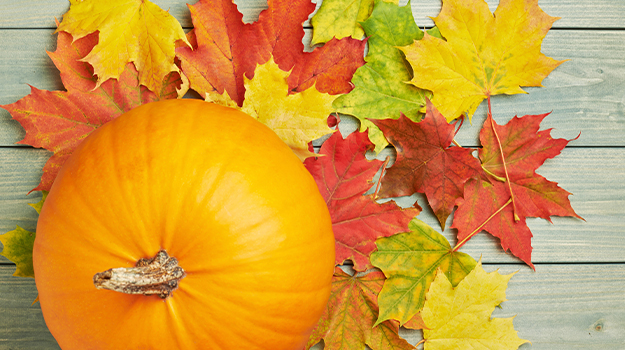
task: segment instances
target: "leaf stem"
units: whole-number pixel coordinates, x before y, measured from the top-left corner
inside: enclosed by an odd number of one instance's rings
[[[461,148],[463,147],[455,140],[455,137],[459,131],[462,126],[464,122],[464,113],[460,118],[460,125],[455,129],[454,134],[454,138],[452,139],[452,143],[457,146]],[[455,123],[457,124],[457,119]]]
[[[493,173],[487,169],[482,165],[483,166],[481,166],[484,171],[485,172],[489,175],[496,179],[497,180],[505,183],[506,181],[507,183],[507,179],[499,176]]]
[[[375,191],[373,195],[374,198],[377,198],[377,195],[379,190],[381,186],[381,181],[385,171],[387,165],[390,160],[390,156],[387,156],[384,162],[381,167],[381,172],[380,177],[377,183]]]
[[[415,343],[415,348],[419,346],[421,344],[427,342],[425,341],[427,340],[423,339],[420,341],[416,344]]]
[[[457,243],[455,247],[452,250],[452,252],[455,252],[461,247],[471,238],[475,235],[480,232],[483,227],[495,216],[500,212],[508,205],[513,202],[512,197],[503,205],[489,217],[479,226],[477,228],[461,241]]]
[[[501,156],[506,180],[509,190],[511,196],[511,200],[513,208],[513,213],[515,222],[518,222],[520,219],[517,213],[516,205],[514,199],[514,194],[512,190],[511,183],[508,172],[507,168],[506,161],[500,139],[497,133],[492,115],[491,101],[490,94],[487,99],[488,103],[488,115],[490,119],[493,132],[497,141]]]

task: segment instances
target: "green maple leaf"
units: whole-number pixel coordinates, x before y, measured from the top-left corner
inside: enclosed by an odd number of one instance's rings
[[[399,118],[401,112],[414,121],[419,121],[422,115],[420,111],[425,105],[425,91],[405,83],[412,79],[411,68],[400,51],[397,47],[408,45],[423,37],[423,33],[417,26],[412,15],[410,4],[402,7],[392,3],[376,0],[373,12],[367,20],[361,23],[368,37],[369,51],[365,59],[367,63],[355,72],[352,81],[355,87],[349,94],[338,97],[334,102],[333,106],[341,113],[354,116],[361,121],[361,131],[369,128],[369,138],[376,146],[375,151],[378,152],[388,144],[381,131],[366,118],[375,119]]]
[[[29,231],[17,226],[15,230],[10,231],[0,236],[0,241],[4,247],[0,254],[16,264],[16,270],[13,276],[24,277],[30,277],[34,278],[34,272],[32,256],[33,247],[36,234],[33,232]],[[42,191],[43,195],[41,200],[37,203],[28,205],[32,206],[39,214],[47,195],[47,191]]]
[[[378,250],[371,255],[371,263],[382,270],[387,278],[378,298],[380,310],[379,317],[376,324],[391,319],[399,320],[401,324],[408,322],[424,305],[426,293],[436,274],[437,269],[441,269],[455,287],[478,263],[471,256],[464,253],[453,251],[447,239],[429,226],[418,219],[414,219],[409,225],[410,232],[376,240]]]

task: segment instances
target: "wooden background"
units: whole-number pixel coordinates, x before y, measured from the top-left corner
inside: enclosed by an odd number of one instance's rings
[[[552,136],[571,139],[582,133],[559,156],[547,162],[538,172],[575,195],[570,196],[573,207],[587,222],[570,218],[554,218],[553,225],[541,219],[528,220],[533,235],[535,272],[511,256],[502,252],[498,240],[481,233],[461,249],[477,259],[481,256],[487,270],[499,269],[503,273],[518,271],[509,284],[506,302],[495,313],[496,317],[516,316],[514,323],[520,337],[532,341],[521,349],[625,349],[625,0],[540,0],[539,4],[549,15],[562,17],[543,41],[543,53],[557,59],[570,59],[543,81],[544,88],[527,88],[528,95],[496,96],[493,100],[494,117],[501,125],[515,115],[536,114],[553,111],[543,123],[543,128],[554,128]],[[0,104],[13,103],[29,93],[29,84],[41,89],[63,90],[58,72],[44,51],[55,51],[54,17],[60,20],[69,7],[68,1],[0,0]],[[24,137],[24,131],[5,110],[0,110],[0,234],[15,229],[17,224],[29,230],[35,230],[37,215],[27,203],[39,202],[40,193],[27,194],[38,184],[43,164],[51,154],[47,151],[14,144]],[[34,280],[12,276],[16,266],[0,256],[0,350],[17,349],[59,349],[47,329],[38,304],[30,305],[37,294]],[[437,16],[441,0],[414,0],[411,4],[416,21],[421,28],[432,27],[432,22],[427,16]],[[483,104],[474,115],[473,126],[464,127],[457,139],[464,146],[476,145],[478,131],[484,119],[485,110]],[[153,1],[177,17],[186,29],[192,27],[185,1],[170,0]],[[262,0],[236,0],[247,21],[254,21],[267,4]],[[420,339],[421,331],[401,331],[413,345]],[[436,220],[427,210],[419,217],[436,228]],[[455,242],[454,233],[448,229],[444,233],[451,243]],[[306,41],[310,39],[311,29],[306,21]],[[341,128],[353,129],[353,122],[348,120]],[[488,0],[492,11],[499,1]]]

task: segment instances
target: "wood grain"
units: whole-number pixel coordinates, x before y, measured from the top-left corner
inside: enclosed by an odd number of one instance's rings
[[[501,308],[495,310],[492,317],[514,317],[514,325],[520,338],[531,341],[531,344],[524,344],[518,349],[525,350],[559,350],[582,349],[587,350],[622,349],[625,344],[625,299],[625,291],[622,280],[625,275],[625,265],[549,265],[539,266],[536,273],[528,271],[522,267],[508,266],[484,265],[485,271],[493,271],[497,269],[503,274],[516,273],[509,282],[506,294],[508,301],[502,303]],[[418,331],[407,331],[401,334],[413,344],[422,339],[422,333]]]
[[[0,266],[0,319],[0,350],[29,349],[37,350],[60,349],[53,337],[49,332],[46,326],[38,303],[31,305],[38,295],[34,280],[30,278],[13,277],[14,266]]]
[[[541,0],[539,4],[546,14],[562,18],[554,24],[553,28],[625,28],[625,5],[622,1],[604,0],[589,0],[585,1],[567,0]],[[69,2],[65,0],[55,0],[43,2],[36,0],[0,0],[0,28],[56,28],[54,18],[61,20],[63,15],[69,8]],[[421,0],[412,0],[411,7],[415,21],[420,27],[431,27],[433,23],[430,17],[434,17],[439,13],[441,6],[441,1]],[[198,1],[153,0],[153,2],[169,12],[180,21],[183,26],[190,28],[192,24],[186,3],[193,4]],[[257,21],[259,12],[267,7],[267,0],[233,0],[244,17],[244,21],[249,22]],[[495,10],[499,2],[498,0],[487,0],[491,11]],[[400,4],[405,5],[408,0],[401,0]],[[312,0],[320,4],[321,0]],[[309,26],[308,21],[303,24]]]

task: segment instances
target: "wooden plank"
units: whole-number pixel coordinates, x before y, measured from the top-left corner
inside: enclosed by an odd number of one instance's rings
[[[625,3],[621,1],[602,0],[594,1],[558,0],[540,0],[539,5],[549,16],[560,17],[562,18],[554,23],[553,28],[625,28],[625,23],[622,19],[625,18]],[[434,25],[433,21],[429,18],[437,16],[440,11],[441,5],[441,1],[422,0],[412,0],[411,3],[412,12],[416,22],[420,27],[429,27]],[[499,2],[498,0],[486,0],[492,13],[495,11]]]
[[[56,342],[46,327],[39,303],[31,305],[37,296],[37,292],[34,279],[29,278],[13,277],[14,266],[0,266],[0,316],[0,350],[27,349],[39,350],[60,349]]]
[[[509,283],[506,302],[502,303],[502,309],[495,310],[493,317],[515,317],[514,323],[520,337],[533,342],[522,346],[520,350],[558,350],[581,349],[622,350],[625,343],[625,288],[622,282],[625,278],[625,264],[539,265],[536,273],[521,265],[508,265],[502,266],[485,264],[484,268],[489,272],[499,268],[500,273],[506,274],[518,271]],[[33,279],[12,277],[13,267],[0,266],[0,321],[0,350],[19,349],[58,349],[43,320],[39,304],[30,305],[37,293]],[[413,345],[421,339],[421,332],[402,330],[401,334]],[[315,350],[323,349],[318,346]]]
[[[625,262],[625,242],[622,238],[625,231],[625,223],[623,219],[625,201],[625,148],[566,148],[562,155],[547,161],[540,169],[539,173],[552,181],[558,182],[562,188],[574,194],[570,198],[572,205],[576,212],[587,220],[586,222],[572,218],[553,218],[553,225],[542,219],[529,219],[528,224],[534,235],[533,242],[533,262],[538,263],[563,262]],[[38,195],[25,196],[28,192],[38,184],[41,169],[49,153],[34,149],[5,148],[0,150],[0,196],[1,233],[14,229],[16,224],[33,230],[38,215],[27,203],[38,202]],[[487,234],[480,233],[460,249],[478,259],[482,255],[485,262],[519,262],[516,258],[502,251],[498,240]],[[438,223],[421,195],[398,199],[398,202],[404,206],[413,204],[416,197],[425,211],[418,217],[439,231]],[[444,234],[450,242],[455,243],[455,233],[451,228],[451,216]],[[378,156],[383,159],[385,154]]]
[[[45,51],[54,51],[56,47],[56,35],[51,35],[53,30],[0,30],[0,75],[2,79],[0,86],[0,104],[10,104],[29,94],[31,85],[39,89],[50,90],[64,90],[59,73]],[[11,145],[23,139],[26,133],[18,122],[12,119],[8,111],[0,108],[0,145]]]
[[[543,128],[554,128],[553,137],[574,138],[581,132],[581,137],[571,144],[577,146],[625,146],[625,86],[625,37],[625,31],[553,31],[547,35],[543,47],[544,53],[558,59],[570,59],[555,70],[543,82],[544,88],[526,88],[528,94],[494,96],[492,102],[495,119],[500,123],[505,123],[515,115],[538,114],[554,111],[543,123]],[[0,76],[5,77],[0,89],[0,104],[13,103],[30,92],[29,84],[41,89],[62,90],[58,72],[44,50],[55,50],[55,37],[50,35],[48,30],[0,30],[0,46],[6,49],[0,51]],[[10,116],[7,111],[0,109],[0,145],[11,145],[24,138],[24,131]],[[480,128],[485,118],[486,103],[482,103],[475,114],[472,125],[467,122],[456,139],[465,146],[475,146]],[[347,123],[353,123],[353,119],[345,118]],[[309,43],[310,30],[305,41]]]
[[[39,183],[43,165],[51,154],[46,151],[27,148],[0,148],[0,234],[16,229],[16,224],[23,228],[31,231],[35,230],[38,215],[34,209],[27,204],[30,203],[37,203],[41,198],[41,192],[35,192],[28,194]]]
[[[568,350],[572,349],[597,350],[622,350],[625,345],[625,288],[623,282],[625,275],[625,265],[616,264],[612,265],[549,265],[539,266],[536,273],[519,266],[507,266],[485,265],[485,270],[494,272],[498,267],[501,274],[508,274],[519,270],[510,281],[506,295],[508,300],[501,304],[502,308],[494,310],[493,317],[514,317],[514,325],[520,338],[531,340],[531,344],[523,344],[519,350]],[[407,331],[400,334],[413,344],[423,339],[421,331]]]
[[[625,5],[622,1],[600,0],[577,1],[573,0],[541,0],[539,4],[544,11],[550,15],[563,18],[554,24],[554,28],[624,28],[625,24],[622,19],[625,18]],[[54,17],[60,20],[69,7],[69,2],[62,0],[56,0],[43,2],[35,0],[0,0],[0,28],[55,28]],[[434,23],[428,18],[438,15],[442,3],[437,0],[412,0],[411,6],[416,22],[420,27],[430,27]],[[192,25],[186,3],[194,4],[198,1],[159,0],[152,0],[156,4],[168,11],[181,22],[184,27],[191,27]],[[234,0],[240,12],[244,14],[244,21],[249,22],[257,21],[259,12],[268,7],[266,0]],[[495,10],[499,0],[487,0],[491,11]],[[401,0],[400,5],[406,4],[408,0]],[[312,0],[320,4],[321,0]],[[304,25],[309,26],[308,21]]]

